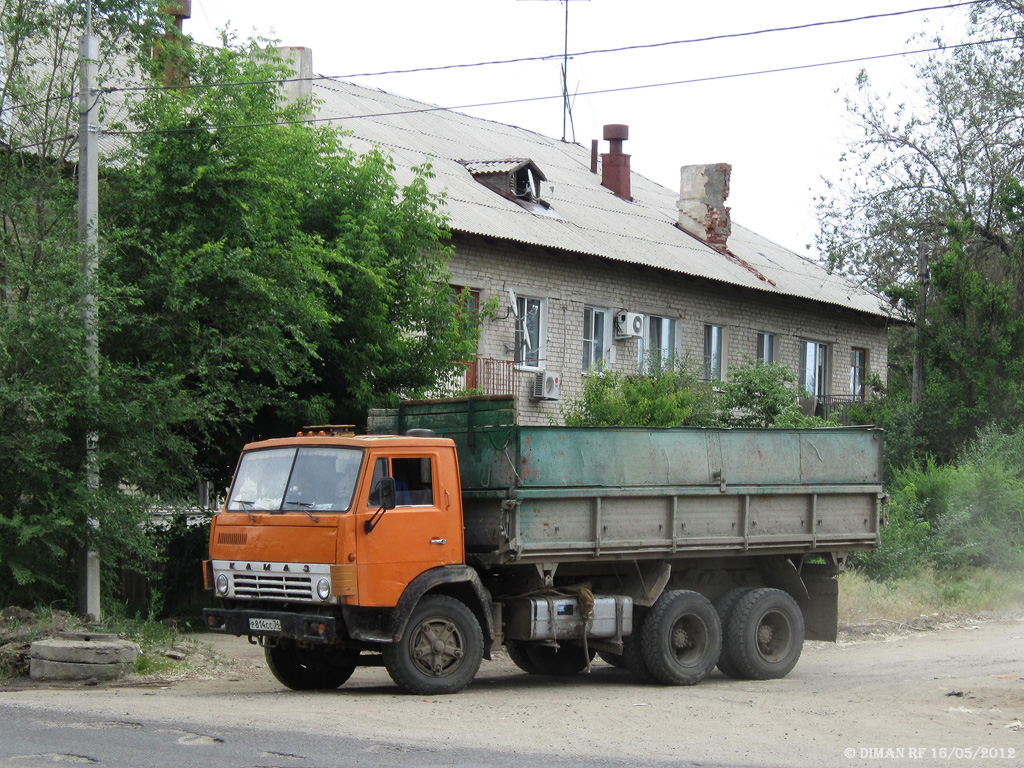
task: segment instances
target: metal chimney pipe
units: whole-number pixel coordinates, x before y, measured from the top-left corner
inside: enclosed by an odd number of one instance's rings
[[[604,126],[603,135],[604,139],[609,141],[609,152],[602,154],[602,185],[624,200],[631,201],[630,164],[630,155],[622,153],[622,142],[628,139],[629,133],[628,125],[620,124],[610,124]]]

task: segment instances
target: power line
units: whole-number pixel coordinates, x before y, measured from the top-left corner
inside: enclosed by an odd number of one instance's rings
[[[749,37],[780,32],[797,31],[826,26],[881,19],[937,10],[945,10],[980,4],[990,0],[967,0],[958,3],[917,8],[900,11],[772,28],[735,33],[728,33],[696,38],[591,50],[565,54],[555,54],[467,63],[334,75],[320,75],[302,78],[275,79],[255,81],[190,84],[189,88],[206,88],[248,85],[265,85],[289,82],[304,82],[326,80],[344,80],[391,75],[423,73],[506,64],[525,63],[568,57],[579,57],[598,54],[616,53]],[[179,90],[180,86],[135,86],[105,89],[106,92],[129,91]]]
[[[589,96],[673,86],[694,84],[747,77],[790,72],[847,64],[857,63],[952,50],[976,46],[1009,42],[1024,39],[1020,35],[1003,38],[939,46],[908,51],[860,57],[744,72],[709,76],[657,83],[592,90],[578,93],[577,96]],[[421,108],[360,115],[348,115],[255,123],[166,129],[145,129],[118,131],[104,131],[105,135],[115,136],[138,135],[150,133],[173,133],[242,128],[281,126],[389,117],[443,111],[449,111],[536,102],[564,98],[560,94],[448,106],[426,106]]]

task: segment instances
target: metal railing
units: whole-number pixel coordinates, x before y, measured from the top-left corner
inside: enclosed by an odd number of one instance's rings
[[[486,395],[516,395],[515,361],[483,357],[476,358],[477,374],[476,388]]]
[[[800,405],[806,415],[812,415],[827,419],[837,415],[840,424],[849,425],[849,410],[851,403],[862,402],[862,399],[851,395],[821,395],[813,398],[800,398]]]

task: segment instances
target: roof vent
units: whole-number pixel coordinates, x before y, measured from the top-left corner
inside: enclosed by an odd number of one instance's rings
[[[546,176],[534,162],[528,158],[509,158],[511,159],[472,161],[462,160],[458,161],[470,172],[477,181],[504,197],[515,202],[532,213],[558,219],[562,218],[541,197],[541,182],[547,182]]]

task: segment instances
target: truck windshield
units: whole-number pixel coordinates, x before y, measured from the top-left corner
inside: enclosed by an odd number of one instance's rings
[[[356,448],[332,447],[327,448],[299,447],[295,448],[277,448],[250,452],[243,455],[233,483],[227,506],[228,511],[346,511],[350,508],[364,452]]]

